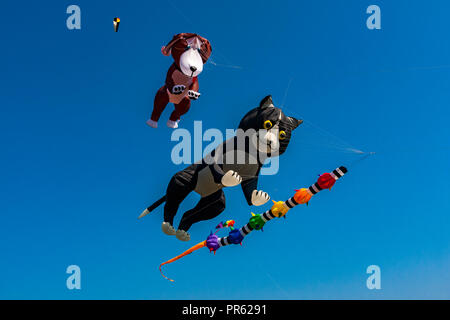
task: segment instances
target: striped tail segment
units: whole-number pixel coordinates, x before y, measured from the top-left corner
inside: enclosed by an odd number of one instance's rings
[[[338,168],[334,170],[333,170],[332,174],[336,180],[337,180],[343,176],[348,172],[347,168],[343,166],[342,166]]]
[[[241,243],[244,238],[254,230],[262,230],[265,223],[275,218],[285,217],[287,211],[300,204],[308,204],[311,197],[326,188],[330,189],[338,179],[342,177],[347,173],[347,169],[343,165],[342,167],[337,168],[330,173],[325,173],[321,175],[315,183],[308,188],[303,188],[297,191],[294,196],[285,201],[274,202],[273,207],[260,215],[256,215],[252,213],[252,216],[249,222],[238,230],[239,234],[235,232],[234,233],[222,238],[218,238],[216,248],[210,248],[210,250],[215,252],[218,248],[232,244]]]
[[[245,225],[238,230],[239,234],[236,234],[236,236],[230,235],[226,237],[220,238],[218,240],[219,247],[225,246],[230,244],[234,244],[237,240],[238,239],[240,239],[239,243],[241,243],[244,238],[254,230],[258,230],[262,229],[265,223],[270,220],[276,218],[276,216],[272,213],[271,209],[261,215],[257,215],[253,214],[252,219],[256,217],[261,220],[260,223],[260,227],[256,229],[254,223],[250,222]]]
[[[345,167],[341,166],[342,167],[337,168],[330,173],[325,173],[323,174],[318,178],[317,182],[312,185],[308,188],[308,190],[311,195],[315,195],[316,194],[320,191],[324,189],[331,189],[331,188],[338,179],[342,177],[347,173],[347,169]]]

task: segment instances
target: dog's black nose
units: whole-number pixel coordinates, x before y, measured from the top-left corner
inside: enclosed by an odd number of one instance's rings
[[[190,70],[193,72],[194,72],[198,69],[194,66],[190,66]]]

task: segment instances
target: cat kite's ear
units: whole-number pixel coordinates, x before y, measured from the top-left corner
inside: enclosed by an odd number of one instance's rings
[[[265,109],[269,107],[273,107],[273,104],[272,97],[273,96],[269,95],[267,96],[261,100],[259,107],[259,109]]]
[[[299,120],[293,117],[287,117],[287,120],[292,129],[293,130],[299,126],[299,125],[303,123],[303,120]]]

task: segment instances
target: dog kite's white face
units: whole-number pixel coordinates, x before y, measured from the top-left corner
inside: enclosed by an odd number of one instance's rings
[[[180,57],[179,64],[181,71],[186,75],[192,77],[196,77],[202,72],[203,68],[203,61],[199,51],[201,47],[201,41],[195,37],[187,40],[188,44],[186,48],[185,52],[182,53]]]

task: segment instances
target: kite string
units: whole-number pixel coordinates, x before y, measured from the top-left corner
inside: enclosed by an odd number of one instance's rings
[[[371,156],[375,154],[375,152],[366,152],[362,157],[351,162],[349,165],[350,166],[353,168],[364,160]]]
[[[214,62],[214,60],[210,57],[208,61],[208,63],[212,64],[214,66],[230,68],[235,69],[242,69],[242,67],[241,66],[233,65],[222,64]]]
[[[354,148],[351,144],[336,136],[322,128],[321,128],[317,125],[313,124],[311,121],[305,120],[303,118],[303,122],[308,124],[316,129],[320,132],[322,132],[323,137],[324,136],[329,136],[340,142],[341,146],[335,142],[328,142],[329,146],[333,148],[333,147],[339,150],[343,150],[348,151],[354,153],[363,154],[364,152],[358,149]],[[291,76],[288,82],[283,99],[281,107],[283,109],[290,110],[288,111],[293,112],[294,115],[298,116],[297,112],[288,108],[287,109],[284,105],[286,101],[291,84],[293,80],[293,77]]]
[[[215,47],[214,52],[222,57],[228,64],[223,64],[217,63],[210,57],[207,62],[214,66],[231,68],[236,69],[242,69],[242,67],[241,66],[233,65],[225,56],[221,54],[217,48],[216,49]],[[175,5],[169,0],[167,0],[171,7],[175,9],[175,10],[191,27],[195,28],[195,26],[193,22]]]
[[[291,82],[293,81],[293,77],[291,76],[290,78],[284,94],[283,101],[281,106],[280,109],[283,109],[284,105],[286,101],[287,96],[290,88]]]
[[[352,145],[346,141],[333,134],[310,121],[308,120],[303,119],[303,123],[304,123],[311,127],[315,129],[324,137],[330,137],[334,139],[334,143],[333,141],[329,141],[326,143],[322,143],[322,146],[323,145],[340,150],[358,154],[366,154],[366,152],[356,148]],[[288,108],[284,107],[282,108],[289,111],[293,113],[295,116],[299,116],[297,112]]]
[[[305,122],[309,125],[320,131],[324,134],[329,136],[332,137],[338,141],[344,146],[347,148],[359,151],[358,149],[354,148],[351,144],[344,140],[329,132],[315,124],[308,120],[302,120]]]

